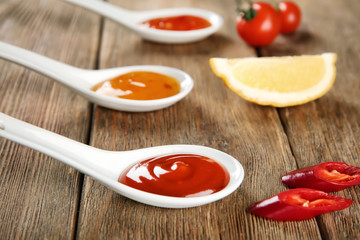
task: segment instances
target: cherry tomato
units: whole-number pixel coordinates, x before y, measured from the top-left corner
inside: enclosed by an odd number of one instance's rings
[[[295,31],[298,27],[300,25],[301,19],[301,11],[297,4],[293,2],[289,1],[283,1],[278,4],[279,11],[278,13],[280,21],[280,32],[283,33],[291,33]]]
[[[243,15],[238,16],[236,25],[238,33],[244,41],[250,45],[255,46],[265,46],[271,43],[276,37],[280,31],[280,21],[278,16],[278,12],[270,4],[263,2],[254,2],[248,12],[242,11]]]

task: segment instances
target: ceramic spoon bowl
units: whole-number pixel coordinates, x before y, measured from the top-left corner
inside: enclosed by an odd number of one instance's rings
[[[201,9],[191,8],[174,8],[160,9],[145,11],[132,11],[118,7],[103,1],[89,0],[64,0],[64,1],[80,6],[97,13],[114,21],[122,25],[135,32],[143,38],[152,41],[162,43],[187,43],[201,40],[218,31],[221,27],[223,23],[223,18],[219,15],[213,12]],[[147,20],[158,18],[175,16],[179,16],[182,15],[191,15],[203,18],[210,22],[211,26],[203,29],[187,31],[178,31],[160,30],[147,27],[141,23]]]
[[[244,171],[242,165],[235,159],[231,156],[223,152],[208,147],[192,145],[173,145],[163,146],[120,152],[101,150],[75,141],[29,124],[0,113],[0,136],[19,143],[44,153],[92,177],[119,194],[139,202],[159,207],[174,208],[184,208],[193,207],[209,203],[225,197],[237,189],[240,185],[244,177]],[[138,190],[117,182],[121,173],[130,166],[138,162],[157,156],[166,155],[171,154],[192,154],[201,155],[212,159],[223,165],[230,175],[230,180],[227,186],[218,192],[205,196],[184,198],[180,197],[171,197],[154,194]]]
[[[137,112],[144,112],[162,109],[174,104],[186,96],[192,90],[194,82],[192,78],[186,73],[178,69],[162,66],[147,65],[131,66],[100,70],[89,70],[77,68],[54,60],[21,48],[13,46],[4,42],[0,42],[0,58],[2,58],[27,67],[53,79],[77,92],[89,101],[105,107],[120,111]],[[174,78],[178,80],[180,84],[180,92],[173,96],[165,98],[153,100],[132,100],[119,98],[110,96],[102,95],[91,90],[92,87],[98,83],[132,71],[148,71],[163,74]]]

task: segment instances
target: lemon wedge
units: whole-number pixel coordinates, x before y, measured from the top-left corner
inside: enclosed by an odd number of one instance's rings
[[[335,80],[336,72],[335,64],[337,55],[333,53],[326,53],[319,55],[288,56],[282,57],[240,58],[231,59],[221,58],[211,58],[210,63],[212,70],[218,77],[222,78],[225,84],[233,91],[248,101],[263,105],[268,105],[278,107],[285,107],[303,104],[321,97],[331,88]]]

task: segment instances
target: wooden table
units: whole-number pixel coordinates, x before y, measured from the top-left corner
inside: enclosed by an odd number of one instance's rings
[[[237,36],[235,29],[235,0],[180,1],[153,0],[149,1],[136,0],[128,1],[112,0],[108,2],[128,9],[141,10],[171,7],[193,7],[207,9],[221,14],[225,19],[225,24],[217,34],[197,43],[178,45],[166,45],[148,42],[121,26],[96,14],[57,0],[1,0],[0,5],[0,40],[80,68],[99,69],[130,65],[150,64],[171,66],[184,70],[194,78],[195,86],[190,95],[175,105],[163,110],[146,113],[119,112],[92,105],[74,92],[35,72],[0,59],[0,112],[98,148],[118,151],[170,144],[193,144],[209,146],[234,156],[244,167],[246,176],[242,184],[235,192],[224,199],[204,206],[187,209],[166,209],[149,206],[130,200],[115,193],[91,178],[39,152],[1,138],[0,147],[0,239],[237,239],[360,239],[360,185],[335,193],[355,201],[349,209],[322,215],[310,220],[295,222],[280,222],[268,220],[249,214],[245,209],[251,204],[287,189],[279,180],[282,175],[294,169],[327,161],[340,161],[360,167],[360,46],[359,1],[297,0],[303,12],[303,21],[297,32],[288,36],[279,36],[272,45],[257,50],[247,45]],[[264,107],[247,102],[225,87],[222,81],[212,73],[208,63],[210,57],[238,57],[314,54],[333,51],[338,54],[336,83],[330,91],[320,99],[301,106],[285,108]]]

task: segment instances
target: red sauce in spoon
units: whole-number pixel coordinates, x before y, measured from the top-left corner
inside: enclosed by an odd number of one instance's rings
[[[177,197],[190,197],[205,196],[219,191],[226,187],[229,182],[230,178],[229,174],[225,168],[215,161],[209,158],[203,156],[188,154],[177,154],[175,155],[171,155],[152,158],[136,164],[121,174],[119,178],[119,182],[131,187],[147,192],[161,195]]]
[[[132,72],[121,75],[109,80],[107,80],[96,85],[91,89],[100,94],[122,98],[128,99],[139,100],[151,100],[164,98],[169,97],[175,95],[180,92],[180,84],[176,79],[169,76],[157,73],[151,72]]]
[[[162,30],[183,31],[197,30],[200,29],[206,28],[211,26],[211,23],[205,19],[204,19],[200,17],[188,15],[180,15],[182,16],[167,17],[161,18],[157,18],[145,21],[141,24],[143,24],[151,28],[154,28]]]

